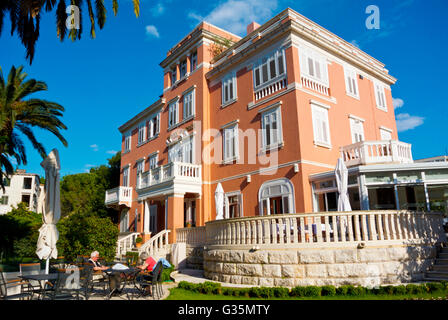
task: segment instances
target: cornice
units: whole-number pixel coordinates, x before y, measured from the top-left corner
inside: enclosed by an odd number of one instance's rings
[[[122,133],[129,130],[132,127],[138,123],[144,118],[148,116],[162,108],[165,104],[165,98],[162,98],[157,101],[148,107],[131,119],[121,126],[119,127],[119,131]]]

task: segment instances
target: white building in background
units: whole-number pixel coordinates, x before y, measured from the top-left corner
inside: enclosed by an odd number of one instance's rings
[[[445,156],[439,156],[435,157],[427,158],[416,160],[414,161],[417,162],[448,162],[448,156],[444,155]]]
[[[39,196],[41,192],[39,175],[31,173],[26,173],[26,171],[22,169],[18,169],[10,179],[5,179],[5,188],[4,192],[0,187],[0,214],[5,214],[12,210],[12,206],[18,207],[16,206],[22,202],[26,203],[29,209],[36,212],[38,211],[38,206]]]

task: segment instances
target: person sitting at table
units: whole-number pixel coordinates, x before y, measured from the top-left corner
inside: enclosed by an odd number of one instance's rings
[[[93,281],[97,280],[104,279],[104,276],[102,272],[109,269],[110,268],[106,266],[102,266],[100,262],[98,261],[99,257],[99,252],[94,250],[91,254],[91,258],[87,261],[92,264],[94,265],[93,270],[96,271],[93,275]],[[119,288],[119,285],[121,280],[119,275],[115,274],[109,277],[110,290],[112,291],[117,288]],[[119,290],[114,291],[118,293],[119,293]]]
[[[152,272],[156,264],[156,261],[150,256],[146,253],[142,253],[140,257],[141,257],[143,261],[144,261],[142,265],[136,267],[143,270],[144,271],[148,272]],[[149,274],[143,274],[143,279],[147,280],[151,280],[153,275]],[[145,295],[147,294],[151,295],[151,286],[147,285],[145,289]]]
[[[145,253],[143,253],[142,252],[141,257],[144,262],[142,265],[136,267],[138,268],[144,270],[142,271],[152,272],[153,269],[156,264],[156,262],[152,257]]]
[[[91,254],[91,258],[87,261],[92,264],[93,264],[94,268],[92,269],[95,271],[103,271],[108,269],[108,267],[104,266],[103,267],[99,261],[98,262],[99,256],[99,252],[97,251],[93,251]]]

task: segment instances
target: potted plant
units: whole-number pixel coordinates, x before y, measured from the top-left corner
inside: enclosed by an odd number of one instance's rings
[[[136,247],[139,248],[141,247],[143,239],[141,237],[137,237],[135,241]]]
[[[190,223],[192,222],[188,221],[186,223],[186,227],[189,228],[190,228],[192,224]]]

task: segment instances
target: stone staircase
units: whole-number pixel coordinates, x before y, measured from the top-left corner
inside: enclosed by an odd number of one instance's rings
[[[140,256],[144,252],[151,256],[157,261],[161,258],[167,259],[171,252],[171,246],[168,240],[168,236],[171,231],[169,230],[163,230],[155,235],[149,240],[142,245],[138,250]]]
[[[441,281],[443,280],[448,281],[448,247],[442,247],[434,264],[429,269],[425,274],[424,279],[424,281]]]

